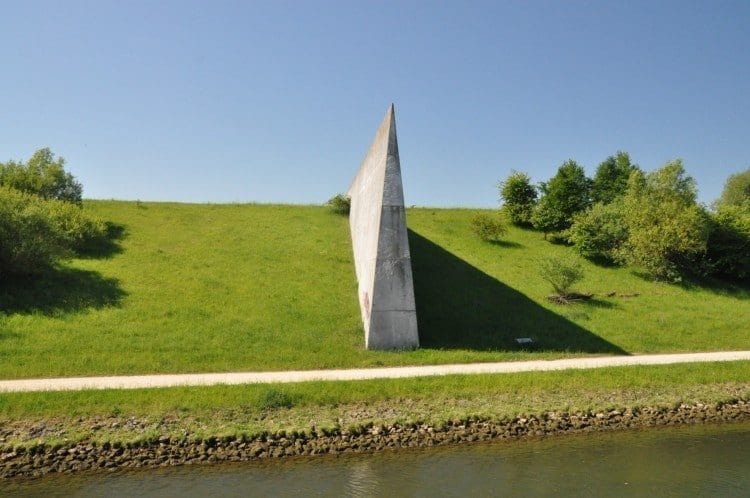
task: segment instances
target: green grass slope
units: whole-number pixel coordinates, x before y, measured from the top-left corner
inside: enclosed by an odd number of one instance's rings
[[[490,244],[477,240],[468,227],[475,210],[410,208],[408,216],[422,349],[408,352],[372,352],[364,350],[347,220],[316,206],[244,205],[204,205],[107,201],[87,201],[84,209],[123,228],[121,239],[87,258],[76,259],[34,281],[0,280],[0,378],[83,375],[301,369],[547,358],[578,355],[750,349],[750,290],[730,287],[681,287],[648,282],[626,270],[585,265],[586,278],[577,288],[597,295],[593,301],[564,307],[546,302],[547,284],[538,277],[537,261],[544,256],[571,250],[544,242],[538,233],[511,228],[504,243]],[[516,337],[533,337],[535,348],[524,351],[512,341]],[[605,297],[611,291],[636,297]]]

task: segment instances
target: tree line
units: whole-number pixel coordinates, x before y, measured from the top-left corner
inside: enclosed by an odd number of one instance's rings
[[[498,184],[503,208],[514,225],[539,230],[548,241],[570,244],[582,256],[599,263],[634,266],[654,279],[677,282],[687,274],[708,275],[737,280],[750,280],[750,169],[730,176],[726,181],[721,197],[709,207],[697,203],[697,183],[685,170],[681,160],[674,160],[651,172],[646,172],[633,163],[626,152],[619,152],[600,163],[593,178],[588,178],[583,168],[573,160],[564,161],[552,178],[537,185],[533,184],[528,174],[515,170]]]

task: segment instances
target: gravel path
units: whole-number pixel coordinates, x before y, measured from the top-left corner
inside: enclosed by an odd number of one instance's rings
[[[636,365],[654,365],[683,363],[750,360],[750,351],[622,356],[490,363],[458,364],[356,369],[292,371],[227,373],[183,374],[60,378],[10,380],[0,381],[0,392],[58,391],[96,389],[131,389],[159,387],[279,383],[376,379],[468,374],[486,374],[597,368]]]

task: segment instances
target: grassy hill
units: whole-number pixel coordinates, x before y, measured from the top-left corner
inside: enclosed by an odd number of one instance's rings
[[[90,257],[75,260],[33,282],[0,280],[0,378],[110,374],[297,369],[508,360],[582,355],[750,349],[750,290],[728,286],[677,286],[648,282],[626,269],[585,265],[586,277],[578,289],[596,294],[592,301],[564,307],[547,302],[548,286],[538,275],[537,261],[549,254],[564,253],[571,249],[546,243],[538,233],[511,228],[504,243],[486,244],[470,233],[469,222],[476,210],[419,208],[407,210],[422,349],[408,352],[372,352],[364,350],[347,220],[317,206],[245,205],[204,205],[87,200],[85,210],[122,228],[121,239]],[[516,337],[533,337],[535,348],[524,351],[512,341]]]

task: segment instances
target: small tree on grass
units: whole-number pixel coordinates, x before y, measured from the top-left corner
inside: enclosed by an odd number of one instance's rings
[[[328,200],[326,204],[333,213],[343,215],[348,215],[350,211],[351,207],[351,198],[343,194],[339,193],[334,196]]]
[[[482,213],[476,215],[472,218],[471,225],[472,231],[482,239],[487,242],[499,241],[504,236],[507,231],[504,223],[497,217]]]
[[[586,177],[582,167],[572,160],[567,160],[558,170],[555,176],[541,186],[543,194],[535,209],[531,220],[534,227],[545,234],[562,231],[570,227],[573,221],[573,216],[589,207],[590,201],[591,180]]]
[[[548,296],[548,299],[559,304],[566,304],[579,299],[592,297],[589,295],[585,295],[572,291],[572,286],[584,277],[583,269],[579,261],[575,259],[558,257],[549,257],[540,261],[539,268],[541,277],[552,285],[555,294]]]
[[[512,223],[519,226],[531,226],[531,219],[534,207],[537,201],[537,188],[532,184],[528,174],[513,170],[507,179],[499,183],[501,201],[503,201],[503,207],[507,212]]]

